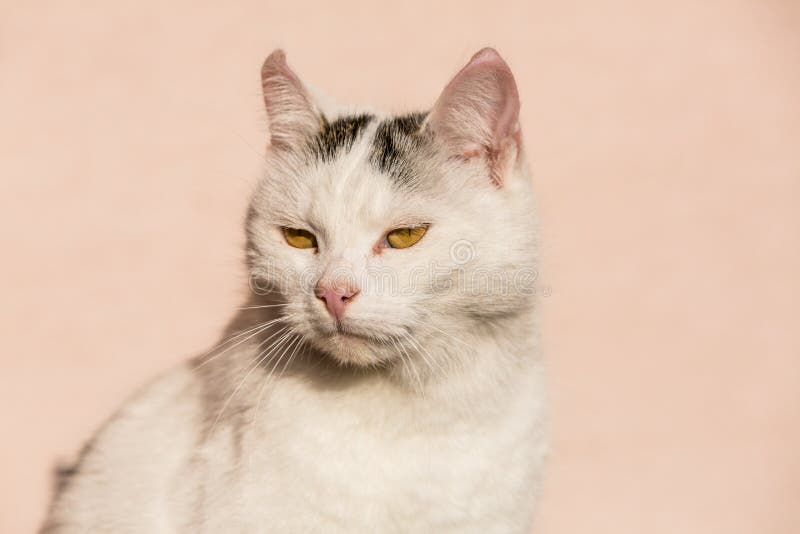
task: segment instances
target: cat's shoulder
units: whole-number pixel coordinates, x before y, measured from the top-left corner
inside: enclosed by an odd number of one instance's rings
[[[56,469],[55,498],[46,525],[41,532],[62,532],[64,525],[93,525],[98,519],[114,516],[114,507],[121,502],[135,502],[162,489],[164,475],[179,468],[186,461],[181,455],[192,449],[191,444],[195,441],[201,419],[200,384],[188,364],[183,364],[158,377],[135,393],[110,417],[84,446],[72,462],[63,464]],[[128,484],[128,480],[138,480],[135,489]],[[140,504],[146,509],[148,505],[144,501]]]

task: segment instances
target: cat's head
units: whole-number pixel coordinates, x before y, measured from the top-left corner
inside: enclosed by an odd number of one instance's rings
[[[535,271],[536,247],[532,189],[523,159],[519,122],[519,98],[512,72],[495,50],[483,48],[453,78],[428,112],[393,115],[373,113],[343,113],[322,108],[286,63],[282,50],[269,55],[262,68],[262,82],[271,138],[266,158],[267,171],[253,198],[247,221],[249,268],[256,286],[280,293],[287,325],[304,339],[340,362],[358,365],[387,365],[401,358],[426,358],[425,352],[433,343],[463,344],[469,333],[488,331],[495,325],[529,310]]]

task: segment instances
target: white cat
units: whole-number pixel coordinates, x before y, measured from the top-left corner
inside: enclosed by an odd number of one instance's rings
[[[430,112],[397,116],[365,113],[345,115],[321,107],[287,65],[281,50],[267,57],[261,72],[271,137],[265,175],[253,197],[246,224],[252,297],[232,322],[220,346],[163,377],[126,403],[88,444],[74,468],[63,476],[42,533],[245,533],[258,532],[391,533],[530,533],[547,439],[543,373],[536,333],[535,273],[537,250],[534,197],[521,146],[518,91],[508,66],[493,49],[483,49],[451,80]]]

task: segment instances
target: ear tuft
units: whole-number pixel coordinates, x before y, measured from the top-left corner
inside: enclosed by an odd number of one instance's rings
[[[319,130],[321,118],[308,92],[298,77],[289,67],[283,50],[277,49],[268,56],[262,65],[261,77],[264,101],[268,118],[272,146],[277,149],[288,149]]]
[[[517,155],[519,148],[519,96],[514,78],[509,67],[495,49],[485,48],[475,54],[447,85],[437,101],[429,117],[428,125],[443,142],[446,148],[452,155],[466,160],[476,157],[484,158],[489,167],[492,180],[501,187],[512,154]]]

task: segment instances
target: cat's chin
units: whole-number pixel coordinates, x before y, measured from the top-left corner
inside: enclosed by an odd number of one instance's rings
[[[317,345],[319,345],[329,357],[338,363],[345,365],[364,367],[370,367],[381,365],[384,361],[377,349],[375,341],[365,336],[352,333],[337,332],[317,341]]]

